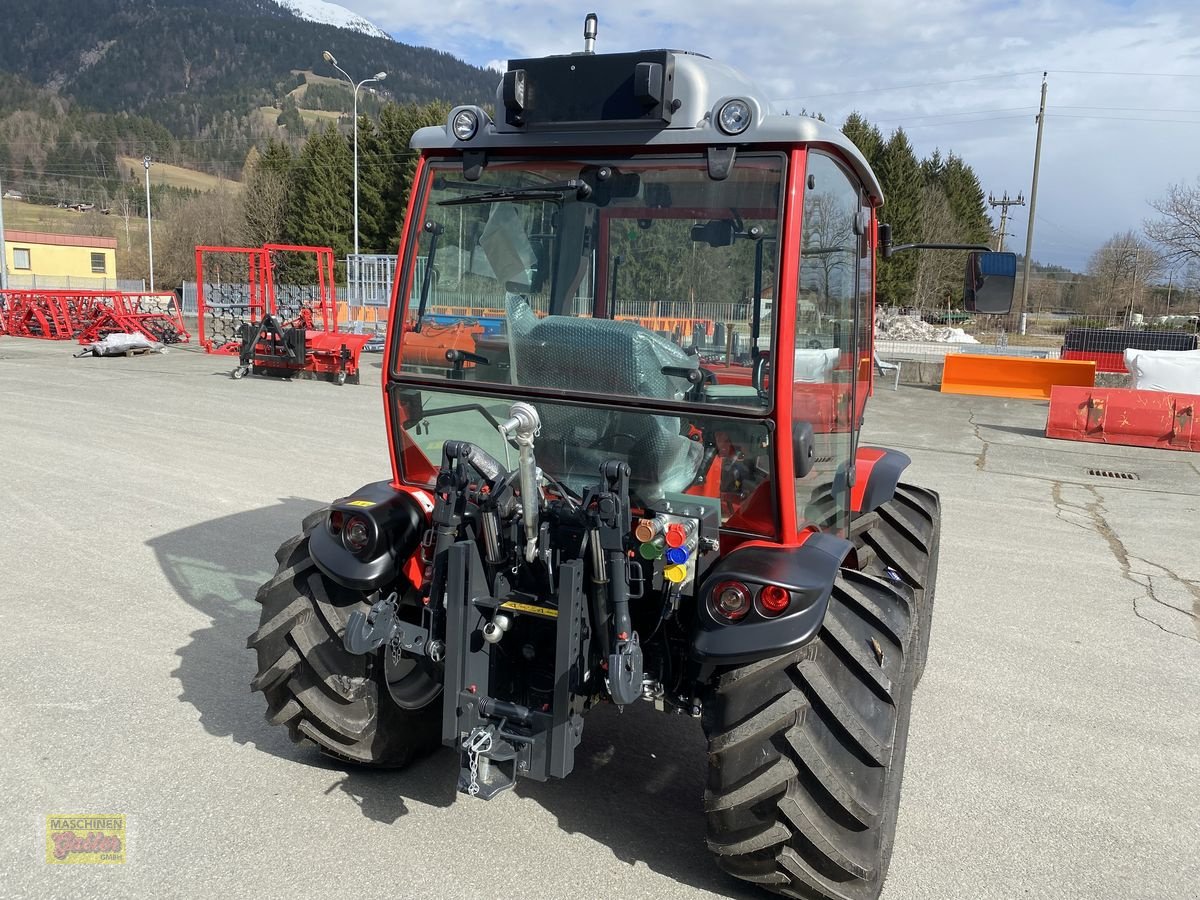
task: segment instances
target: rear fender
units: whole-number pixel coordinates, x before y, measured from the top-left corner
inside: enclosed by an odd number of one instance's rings
[[[910,465],[911,459],[905,454],[895,450],[873,447],[859,447],[855,459],[855,482],[850,494],[851,512],[855,515],[875,510],[895,497],[896,488],[904,470]]]
[[[425,531],[432,504],[427,495],[396,488],[386,481],[370,484],[331,504],[328,515],[309,534],[309,551],[315,564],[330,579],[351,590],[369,592],[393,583],[416,550]],[[331,523],[335,514],[340,514],[343,523],[356,516],[365,520],[371,537],[366,547],[357,553],[349,550]]]

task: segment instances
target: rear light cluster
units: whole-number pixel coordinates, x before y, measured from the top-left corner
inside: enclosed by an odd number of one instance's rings
[[[350,515],[338,510],[330,511],[328,522],[328,527],[331,534],[340,540],[344,547],[349,551],[356,554],[360,553],[367,549],[372,542],[373,530],[366,518],[360,515]]]
[[[717,618],[732,622],[741,621],[754,607],[763,617],[770,618],[778,616],[786,611],[790,603],[791,595],[787,589],[778,585],[767,585],[760,588],[755,596],[750,587],[741,581],[727,580],[714,585],[711,595],[711,608]]]

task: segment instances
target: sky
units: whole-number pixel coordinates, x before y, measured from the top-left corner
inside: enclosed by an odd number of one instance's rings
[[[433,18],[428,5],[398,0],[340,0],[404,42],[445,50],[473,64],[502,68],[505,59],[581,50],[584,14],[599,13],[598,53],[664,47],[698,51],[739,67],[761,86],[776,110],[819,112],[838,126],[856,109],[887,133],[903,126],[920,157],[936,148],[957,153],[974,167],[986,192],[1030,197],[1041,75],[1047,71],[1047,105],[1032,257],[1081,270],[1102,242],[1155,216],[1150,204],[1175,183],[1194,183],[1200,175],[1200,18],[1193,0],[904,0],[758,0],[754,3],[704,0],[657,0],[653,3],[544,4],[514,0],[441,0]],[[1006,249],[1024,250],[1029,206],[1013,208]]]

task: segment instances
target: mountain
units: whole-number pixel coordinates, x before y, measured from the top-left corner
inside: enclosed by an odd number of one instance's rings
[[[391,40],[390,35],[363,17],[339,5],[321,0],[274,0],[282,7],[288,10],[301,19],[356,31],[372,36],[379,37]]]
[[[375,118],[387,102],[425,105],[436,101],[493,103],[497,76],[445,53],[398,42],[366,19],[326,0],[127,0],[0,0],[0,180],[33,202],[45,204],[91,202],[103,209],[128,194],[136,198],[142,168],[127,163],[149,153],[155,161],[193,169],[224,180],[240,181],[249,153],[279,139],[297,151],[307,136],[334,123],[346,127],[353,101],[349,84],[322,56],[328,50],[355,79],[385,70],[387,80],[360,93],[359,110]]]
[[[331,51],[345,70],[359,79],[382,69],[389,74],[383,91],[398,102],[490,102],[494,97],[496,75],[467,64],[446,53],[396,42],[363,18],[324,0],[207,0],[203,5],[191,0],[5,0],[0,22],[0,72],[13,74],[92,110],[148,116],[180,139],[195,140],[215,122],[251,115],[259,108],[277,106],[298,83],[296,73],[311,70],[321,75],[340,76],[322,60],[323,51]]]

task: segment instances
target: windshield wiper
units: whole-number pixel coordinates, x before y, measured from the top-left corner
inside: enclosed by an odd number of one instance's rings
[[[482,204],[515,201],[531,201],[548,200],[558,202],[565,200],[572,193],[575,200],[585,200],[593,193],[591,185],[581,179],[572,179],[565,182],[534,187],[500,189],[438,202],[438,206],[448,206]]]

